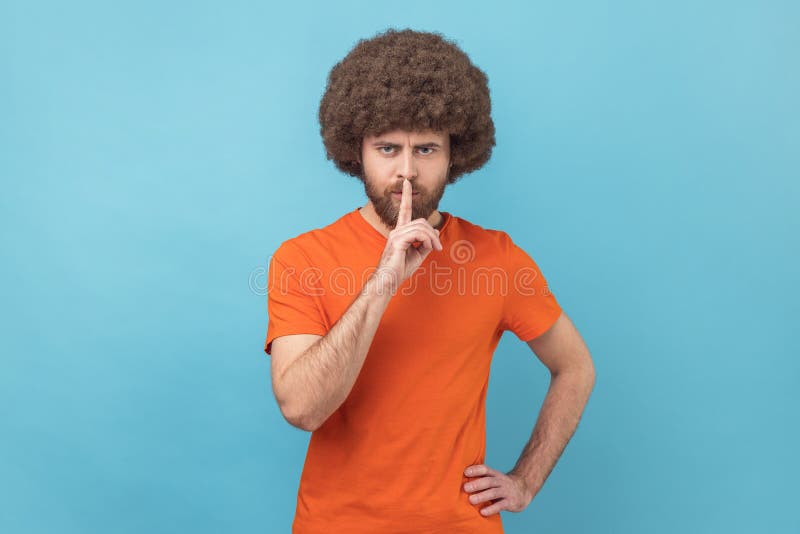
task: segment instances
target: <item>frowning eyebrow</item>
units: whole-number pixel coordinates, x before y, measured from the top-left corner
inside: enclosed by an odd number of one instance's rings
[[[402,145],[386,140],[379,140],[372,143],[373,147],[381,146],[402,147]],[[420,144],[414,146],[418,148],[420,147],[435,148],[442,148],[439,144],[435,142],[429,142]]]

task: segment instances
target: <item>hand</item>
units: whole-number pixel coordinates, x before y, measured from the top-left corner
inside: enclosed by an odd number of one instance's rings
[[[477,480],[472,480],[464,484],[464,490],[472,495],[468,498],[472,504],[476,504],[491,500],[491,504],[480,509],[481,515],[488,516],[503,510],[514,512],[519,512],[525,509],[532,500],[536,492],[531,488],[523,477],[513,472],[505,473],[495,470],[483,464],[469,466],[465,471],[465,475],[469,477],[477,477]]]
[[[412,186],[409,180],[404,179],[397,223],[395,227],[388,236],[386,245],[379,262],[377,275],[383,287],[389,290],[393,294],[405,280],[409,278],[434,248],[441,251],[443,247],[439,239],[439,230],[433,228],[425,218],[420,218],[412,221]],[[420,243],[419,247],[412,246],[418,242]]]

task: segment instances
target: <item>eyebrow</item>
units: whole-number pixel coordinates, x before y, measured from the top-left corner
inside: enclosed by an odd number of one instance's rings
[[[402,145],[385,140],[379,140],[372,143],[372,147],[382,146],[401,147]],[[414,146],[417,147],[429,147],[442,148],[439,144],[435,142],[428,142],[420,144]]]

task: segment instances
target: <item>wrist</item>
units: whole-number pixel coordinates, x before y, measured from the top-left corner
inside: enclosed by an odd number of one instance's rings
[[[389,302],[396,292],[397,288],[396,277],[389,269],[380,269],[368,277],[361,291],[362,296],[366,297],[369,301],[374,302],[384,307],[388,305]]]
[[[388,302],[395,295],[400,284],[397,275],[394,270],[386,267],[379,267],[374,273],[373,272],[364,284],[363,293],[371,297]]]
[[[518,482],[523,492],[529,500],[532,500],[541,488],[542,484],[538,479],[530,474],[527,474],[518,470],[513,469],[506,474],[513,477],[518,480]]]

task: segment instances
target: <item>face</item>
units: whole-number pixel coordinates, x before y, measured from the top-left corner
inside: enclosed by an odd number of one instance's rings
[[[427,219],[438,208],[438,204],[444,192],[450,168],[450,148],[449,135],[445,132],[426,131],[422,132],[412,132],[401,130],[397,130],[374,136],[363,137],[361,160],[364,173],[365,191],[377,214],[388,228],[393,229],[396,225],[399,209],[403,181],[405,177],[412,183],[412,220],[422,217]]]

